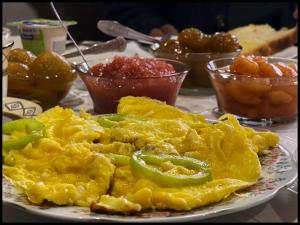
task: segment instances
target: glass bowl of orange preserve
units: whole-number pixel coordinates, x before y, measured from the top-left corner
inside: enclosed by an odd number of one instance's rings
[[[218,107],[212,111],[219,116],[225,113],[235,114],[242,123],[250,125],[259,125],[266,126],[284,122],[294,121],[297,117],[298,111],[298,75],[297,60],[281,58],[257,56],[250,55],[245,57],[241,55],[234,58],[223,58],[210,61],[207,65],[207,69],[210,74],[210,78],[216,92],[218,104]]]
[[[154,56],[160,58],[166,58],[180,61],[188,65],[191,69],[183,83],[180,93],[190,95],[209,95],[214,93],[213,87],[208,73],[206,69],[206,65],[210,60],[226,57],[234,57],[240,54],[242,48],[237,39],[237,38],[229,33],[221,32],[217,32],[213,34],[206,34],[196,28],[185,28],[176,36],[165,39],[160,43],[153,44],[150,48]]]

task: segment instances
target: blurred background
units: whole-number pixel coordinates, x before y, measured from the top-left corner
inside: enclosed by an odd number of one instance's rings
[[[103,19],[116,20],[123,24],[145,33],[149,34],[156,28],[160,28],[166,24],[171,25],[171,32],[176,32],[188,27],[196,27],[206,33],[213,33],[217,31],[224,31],[252,23],[259,24],[267,23],[277,29],[284,27],[291,27],[296,24],[296,20],[293,14],[298,6],[296,2],[247,2],[239,3],[235,2],[187,3],[180,2],[174,3],[145,3],[120,2],[104,3],[88,3],[72,2],[65,3],[57,2],[55,5],[63,20],[76,20],[79,24],[70,28],[70,30],[77,40],[93,40],[110,39],[96,29],[97,20]],[[17,21],[27,19],[39,18],[56,19],[50,7],[49,3],[30,2],[4,2],[2,5],[2,26],[6,26],[6,22]],[[12,33],[16,34],[16,29],[12,29]]]
[[[100,32],[96,27],[97,21],[101,19],[116,20],[123,24],[145,33],[159,36],[161,28],[174,33],[188,27],[196,27],[206,33],[213,33],[217,31],[224,31],[252,23],[259,24],[267,23],[277,29],[284,27],[293,27],[296,23],[295,11],[298,2],[294,2],[245,2],[241,3],[233,2],[221,3],[223,2],[187,3],[180,2],[174,3],[134,3],[130,2],[94,3],[83,3],[77,2],[59,3],[55,3],[57,9],[64,20],[76,20],[78,25],[70,27],[71,32],[77,40],[106,40],[110,38]],[[7,26],[6,22],[17,21],[27,19],[39,18],[56,19],[48,3],[30,2],[4,2],[2,5],[2,26]],[[16,34],[16,29],[12,28],[12,34]]]

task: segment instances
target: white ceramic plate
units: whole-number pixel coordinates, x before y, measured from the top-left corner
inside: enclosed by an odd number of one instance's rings
[[[262,176],[255,185],[243,191],[238,193],[238,195],[232,195],[225,200],[205,207],[186,212],[164,211],[141,212],[131,216],[100,214],[92,213],[89,208],[77,207],[61,207],[39,206],[30,204],[24,194],[17,191],[6,179],[2,179],[3,195],[3,200],[4,204],[11,204],[20,207],[26,211],[43,216],[66,220],[90,222],[148,222],[179,222],[200,220],[241,211],[261,204],[271,199],[282,188],[292,183],[297,177],[298,173],[297,166],[290,154],[284,147],[280,146],[273,149],[268,155],[261,158],[262,172]]]

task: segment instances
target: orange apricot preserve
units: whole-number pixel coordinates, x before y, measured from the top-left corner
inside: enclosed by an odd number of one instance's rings
[[[210,73],[212,82],[216,91],[218,102],[223,111],[247,118],[254,119],[265,119],[288,118],[296,117],[297,113],[297,97],[298,79],[297,61],[288,59],[257,56],[244,56],[242,55],[232,59],[227,58],[210,61],[208,64],[208,70]]]

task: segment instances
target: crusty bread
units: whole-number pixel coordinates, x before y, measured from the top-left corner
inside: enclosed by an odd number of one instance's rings
[[[297,43],[297,37],[298,27],[296,26],[290,29],[283,28],[277,31],[273,28],[267,24],[259,25],[250,24],[250,25],[239,27],[229,31],[232,34],[236,36],[241,45],[242,45],[243,49],[241,53],[247,55],[251,54],[258,55],[263,55],[265,56],[273,54]]]

